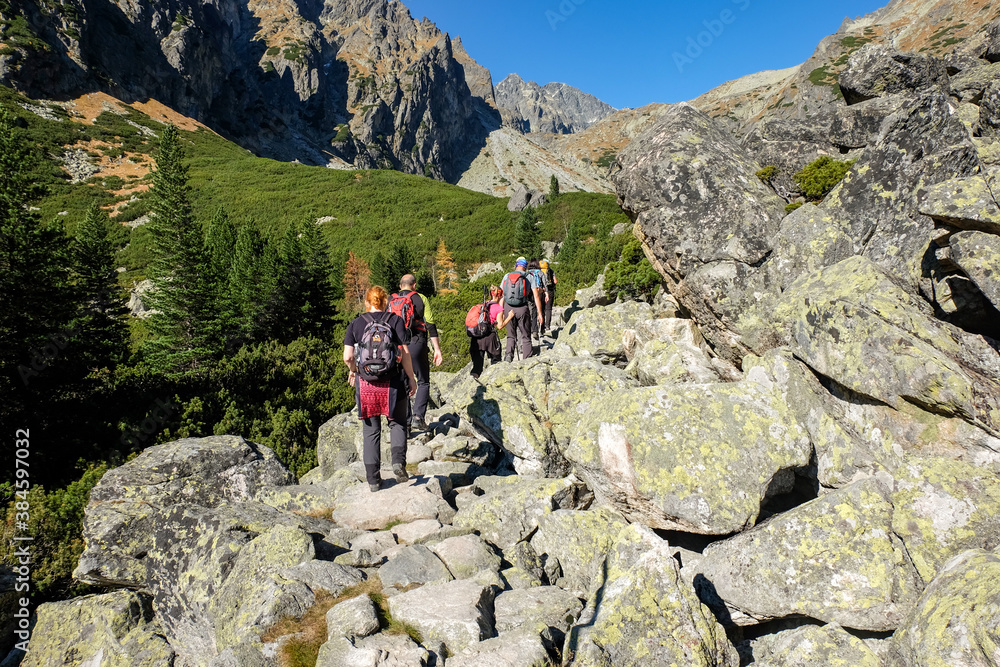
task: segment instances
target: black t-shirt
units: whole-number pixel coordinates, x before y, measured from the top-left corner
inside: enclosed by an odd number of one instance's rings
[[[389,324],[393,334],[393,344],[398,345],[408,345],[410,341],[410,333],[406,328],[403,319],[397,315],[387,312],[378,312],[359,316],[348,326],[344,341],[344,347],[353,347],[361,342],[370,317],[376,318]],[[400,375],[405,374],[400,363]]]

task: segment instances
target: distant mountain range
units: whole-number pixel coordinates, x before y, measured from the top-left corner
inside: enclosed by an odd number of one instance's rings
[[[492,75],[455,40],[427,20],[417,21],[397,0],[152,0],[140,4],[119,0],[67,0],[57,5],[39,0],[23,0],[0,8],[0,83],[34,98],[69,100],[100,91],[127,103],[157,102],[212,129],[261,156],[339,168],[387,168],[434,177],[502,197],[521,184],[541,190],[555,173],[565,189],[610,191],[606,173],[614,156],[663,111],[663,104],[618,112],[594,96],[562,83],[535,84],[512,73],[494,87]],[[965,40],[1000,12],[986,0],[894,0],[887,7],[855,21],[846,20],[837,33],[823,40],[807,63],[791,69],[750,75],[705,93],[691,102],[742,135],[766,118],[803,118],[820,114],[838,99],[837,75],[851,53],[870,41],[890,43],[898,48],[937,55],[960,54]]]

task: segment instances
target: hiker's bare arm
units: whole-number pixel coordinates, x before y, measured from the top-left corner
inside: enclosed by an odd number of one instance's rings
[[[433,359],[435,366],[440,366],[443,361],[443,357],[439,342],[439,336],[434,336],[430,338],[431,343],[434,353]]]
[[[402,364],[409,380],[408,384],[409,388],[408,396],[412,397],[415,395],[417,386],[416,380],[413,369],[411,356],[409,350],[408,345],[401,346],[402,354]]]
[[[356,372],[355,355],[354,346],[345,346],[343,355],[343,359],[349,370],[348,381],[352,385],[354,382],[354,377]]]

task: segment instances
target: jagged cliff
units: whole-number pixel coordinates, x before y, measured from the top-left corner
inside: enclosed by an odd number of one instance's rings
[[[6,24],[4,49],[0,57],[0,82],[38,98],[69,98],[100,90],[128,102],[154,99],[206,125],[263,156],[315,164],[353,164],[358,167],[383,167],[455,180],[483,144],[488,132],[500,126],[489,75],[461,47],[428,21],[415,21],[401,3],[390,0],[217,0],[201,3],[186,0],[134,3],[123,0],[70,0],[59,5],[30,0],[0,8]]]
[[[495,92],[498,106],[510,112],[506,122],[515,129],[524,132],[568,134],[584,130],[614,112],[614,108],[594,96],[564,83],[553,82],[541,86],[532,81],[526,82],[515,73],[509,75],[496,85]]]

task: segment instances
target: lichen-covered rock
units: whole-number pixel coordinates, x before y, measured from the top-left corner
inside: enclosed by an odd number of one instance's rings
[[[169,667],[174,664],[175,654],[154,618],[149,596],[131,591],[119,591],[107,594],[86,596],[39,606],[27,653],[21,663],[26,667],[53,667],[85,664],[94,667]]]
[[[741,146],[762,166],[773,166],[778,169],[767,181],[778,192],[796,192],[798,188],[794,180],[794,174],[819,157],[838,153],[836,147],[830,143],[828,129],[829,121],[824,114],[808,120],[766,117],[753,124],[740,141]]]
[[[949,561],[939,575],[928,587],[894,636],[885,663],[886,667],[933,667],[951,665],[994,667],[1000,663],[1000,591],[1000,558],[994,553],[981,550],[969,550]]]
[[[1000,79],[1000,63],[982,63],[981,65],[964,69],[950,78],[951,93],[962,102],[966,103],[970,102],[977,103],[981,100],[985,89],[992,81]]]
[[[540,518],[538,529],[531,539],[531,545],[540,559],[550,583],[580,596],[585,596],[597,574],[597,569],[610,548],[615,536],[628,525],[616,512],[604,507],[585,511],[558,510]]]
[[[444,498],[442,478],[429,478],[423,483],[410,482],[386,486],[376,493],[371,493],[367,485],[357,484],[339,496],[337,506],[333,513],[333,519],[341,525],[362,530],[383,530],[391,523],[401,522],[406,523],[422,519],[432,519],[449,524],[454,511]],[[444,477],[444,484],[449,482]]]
[[[842,106],[834,110],[830,127],[830,142],[838,147],[850,149],[863,148],[873,143],[878,136],[881,125],[885,118],[896,111],[904,102],[904,96],[897,94],[891,94],[859,102],[850,106]]]
[[[406,635],[392,635],[381,633],[375,635],[361,638],[338,637],[330,639],[320,647],[315,667],[379,667],[383,665],[395,667],[426,667],[432,664],[441,664],[435,661],[429,652]]]
[[[277,487],[265,487],[258,491],[255,500],[280,510],[305,514],[315,514],[332,510],[336,503],[336,491],[322,483],[283,486]]]
[[[980,117],[979,121],[982,132],[986,135],[996,136],[1000,130],[1000,80],[994,80],[985,88],[980,104]]]
[[[379,632],[380,624],[374,603],[368,595],[361,595],[341,602],[331,607],[326,616],[328,640],[333,640],[341,637],[352,638],[366,637]]]
[[[772,313],[771,331],[787,338],[792,351],[816,372],[861,395],[872,398],[900,410],[907,401],[940,414],[957,417],[995,433],[1000,427],[1000,385],[995,378],[1000,377],[1000,358],[984,340],[934,318],[925,301],[907,293],[882,270],[863,257],[853,257],[824,270],[804,277],[787,290]]]
[[[612,665],[635,667],[643,665],[683,665],[695,667],[735,667],[740,664],[736,651],[729,643],[724,630],[681,578],[676,560],[670,554],[667,543],[643,526],[634,523],[618,535],[602,569],[604,576],[596,583],[583,616],[567,635],[564,651],[564,660],[582,667]]]
[[[480,667],[488,665],[490,667],[548,667],[554,663],[539,633],[528,631],[520,631],[506,634],[471,645],[447,660],[448,667]]]
[[[355,442],[361,429],[361,423],[355,410],[347,413],[335,416],[320,426],[318,434],[316,453],[318,462],[323,478],[328,478],[338,470],[344,468],[358,459]]]
[[[538,586],[525,589],[502,592],[495,598],[495,613],[496,629],[501,635],[522,628],[537,630],[552,627],[564,633],[575,623],[583,609],[583,603],[575,594],[554,586]]]
[[[591,356],[607,363],[617,363],[625,360],[626,352],[622,335],[625,330],[633,329],[638,323],[652,318],[652,308],[648,303],[636,301],[625,301],[606,306],[601,306],[580,310],[573,315],[560,335],[560,342],[568,343],[579,356]]]
[[[613,507],[633,520],[655,528],[707,534],[728,534],[753,526],[774,479],[781,473],[809,466],[812,451],[807,434],[778,392],[766,389],[757,383],[743,382],[631,389],[608,394],[583,417],[577,434],[565,452],[578,474],[604,503]]]
[[[978,232],[962,232],[952,236],[950,243],[953,259],[969,277],[995,307],[1000,308],[1000,236]],[[997,218],[1000,224],[1000,208],[996,208]]]
[[[480,438],[464,436],[453,436],[437,435],[429,444],[434,453],[433,458],[438,461],[454,461],[463,462],[480,466],[487,466],[493,461],[497,454],[497,449],[495,445]]]
[[[451,581],[453,577],[446,566],[430,549],[422,545],[414,545],[400,550],[387,561],[379,570],[379,577],[383,585],[403,588],[416,584],[425,584]]]
[[[480,378],[481,384],[464,396],[454,396],[456,411],[467,416],[489,438],[513,457],[515,470],[523,476],[565,476],[569,467],[561,451],[575,432],[581,415],[608,393],[621,388],[635,386],[638,382],[620,370],[587,358],[555,359],[548,357],[533,357],[516,363],[495,365],[488,368]]]
[[[269,449],[234,436],[216,436],[202,439],[190,438],[147,449],[140,456],[120,467],[108,471],[92,491],[86,510],[83,533],[86,546],[73,576],[86,583],[143,588],[146,583],[145,555],[151,551],[162,511],[180,505],[215,507],[227,502],[250,501],[261,489],[293,484],[295,479]]]
[[[782,633],[779,638],[770,645],[768,651],[762,655],[754,652],[754,664],[763,667],[813,667],[819,665],[826,667],[881,667],[883,661],[862,640],[850,634],[837,624],[829,624],[823,627],[809,626]]]
[[[708,352],[708,346],[695,323],[687,319],[663,318],[644,321],[623,333],[626,354],[629,360],[626,372],[634,375],[642,385],[649,386],[659,384],[713,382],[723,379]]]
[[[986,176],[982,175],[975,175],[941,182],[927,188],[920,204],[920,212],[931,217],[959,228],[984,231],[995,234],[1000,233],[1000,209],[994,197],[994,189],[1000,190],[1000,188],[991,188]]]
[[[949,81],[944,63],[930,56],[920,54],[901,52],[882,44],[866,44],[852,54],[845,69],[841,72],[838,83],[848,105],[895,93],[921,91],[936,87],[944,93],[949,92]]]
[[[500,569],[502,561],[501,557],[478,536],[470,534],[446,539],[432,546],[431,550],[440,558],[455,579],[476,579],[486,577],[490,581],[496,580],[496,575]],[[485,579],[482,583],[489,583]]]
[[[925,583],[929,584],[951,558],[966,550],[977,548],[991,550],[1000,546],[1000,479],[994,471],[957,461],[915,458],[896,470],[892,496],[894,508],[892,521],[894,533],[904,541],[909,555]]]
[[[426,541],[440,532],[443,526],[440,522],[432,519],[424,519],[397,525],[390,529],[399,544],[416,544]]]
[[[408,623],[418,630],[425,641],[430,640],[443,642],[451,653],[456,653],[471,645],[494,636],[494,595],[492,587],[483,585],[468,579],[441,584],[427,585],[412,591],[389,597],[390,611],[394,619]]]
[[[861,630],[884,631],[895,629],[915,602],[923,585],[901,539],[892,530],[893,507],[887,490],[878,479],[871,478],[830,493],[776,517],[762,525],[706,549],[694,581],[704,599],[721,598],[734,623],[747,626],[768,619],[800,615]]]
[[[585,486],[574,478],[533,480],[513,477],[480,477],[475,483],[484,494],[460,509],[452,522],[455,527],[476,530],[482,538],[505,551],[534,532],[543,516],[560,509],[587,509],[592,499]]]

